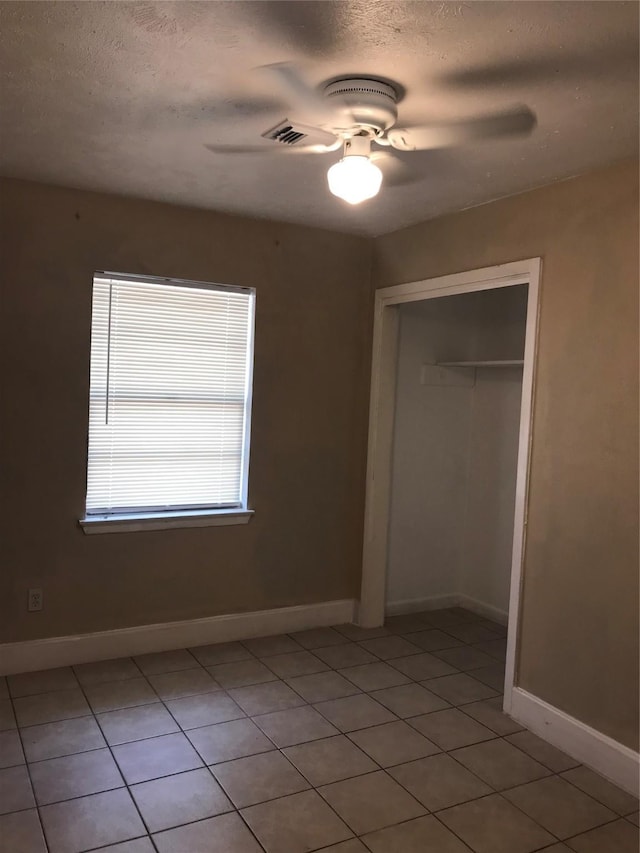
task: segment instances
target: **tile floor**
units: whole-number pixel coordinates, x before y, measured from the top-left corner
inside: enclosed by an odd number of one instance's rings
[[[390,618],[385,628],[368,631],[349,625],[117,660],[0,678],[0,853],[79,853],[96,850],[113,853],[373,853],[562,853],[638,853],[638,801],[516,724],[500,711],[505,647],[504,628],[459,608]]]

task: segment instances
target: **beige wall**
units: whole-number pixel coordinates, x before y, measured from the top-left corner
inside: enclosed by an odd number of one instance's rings
[[[384,286],[537,256],[543,257],[539,350],[535,393],[528,535],[526,547],[518,683],[527,690],[630,747],[638,746],[638,173],[636,163],[628,161],[591,174],[426,223],[378,239],[375,244],[374,285]]]
[[[17,181],[0,183],[2,251],[2,391],[3,493],[0,588],[0,641],[11,641],[357,596],[361,557],[370,311],[370,244],[361,238]],[[91,289],[93,271],[100,269],[256,286],[257,310],[253,420],[249,496],[256,513],[249,526],[85,536],[78,526],[85,495]],[[29,586],[44,588],[44,612],[29,615],[25,608]]]

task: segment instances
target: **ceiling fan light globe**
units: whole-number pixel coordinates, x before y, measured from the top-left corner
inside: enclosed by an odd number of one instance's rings
[[[327,175],[330,192],[336,196],[353,205],[358,204],[373,197],[378,194],[382,183],[382,171],[366,156],[356,156],[352,155],[343,158],[329,168]]]

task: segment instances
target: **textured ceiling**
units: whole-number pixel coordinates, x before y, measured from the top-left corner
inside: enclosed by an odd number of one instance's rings
[[[0,174],[372,235],[378,234],[582,172],[637,152],[638,142],[638,6],[637,2],[377,2],[373,0],[257,2],[0,2]],[[262,158],[252,155],[213,155],[203,143],[257,143],[260,133],[288,115],[286,106],[255,66],[294,60],[313,84],[347,73],[397,80],[407,92],[398,110],[402,124],[475,116],[525,103],[538,114],[538,126],[530,138],[479,143],[462,148],[399,155],[415,174],[413,182],[383,187],[378,198],[353,208],[328,194],[325,173],[338,154]]]

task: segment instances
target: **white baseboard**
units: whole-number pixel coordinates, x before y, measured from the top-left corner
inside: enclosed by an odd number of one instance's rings
[[[612,782],[635,796],[639,796],[640,758],[638,753],[522,689],[515,686],[511,696],[511,708],[504,708],[513,718],[550,743],[607,778]]]
[[[429,610],[433,610],[456,606],[459,600],[459,596],[455,594],[433,596],[417,599],[410,599],[387,602],[385,609],[386,615],[400,615]]]
[[[385,610],[387,615],[400,615],[429,610],[439,609],[457,606],[463,607],[484,617],[490,619],[506,626],[508,622],[508,612],[462,594],[453,593],[445,595],[433,596],[417,599],[399,600],[387,603]]]
[[[6,675],[141,654],[283,633],[352,622],[356,611],[356,602],[352,599],[346,599],[260,611],[231,614],[184,621],[146,625],[79,635],[48,638],[0,645],[0,674]]]
[[[495,622],[505,626],[508,626],[509,615],[508,610],[502,610],[494,606],[468,596],[462,594],[458,596],[458,606],[465,608]]]

